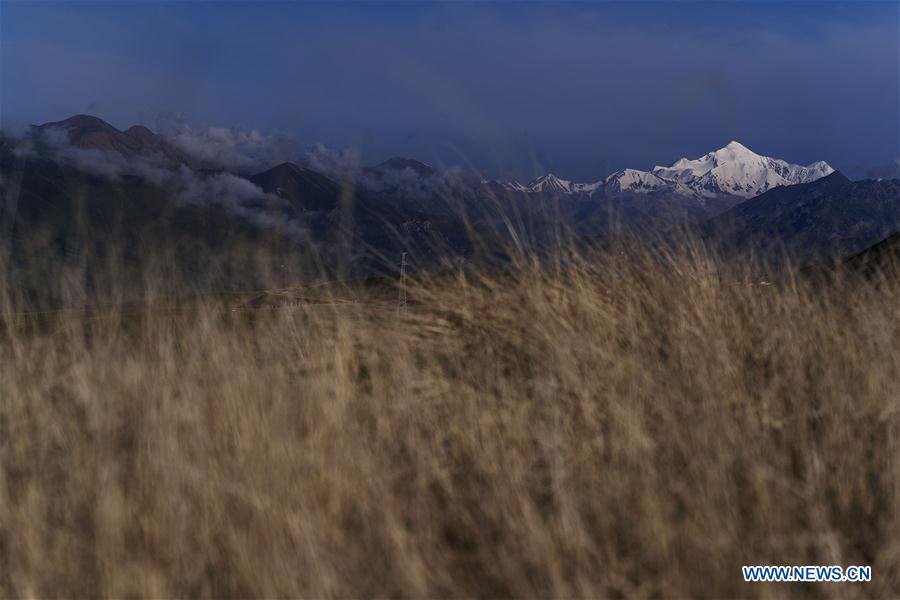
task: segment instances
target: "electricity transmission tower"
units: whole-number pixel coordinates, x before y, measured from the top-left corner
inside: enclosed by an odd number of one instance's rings
[[[406,283],[406,267],[407,265],[406,260],[407,252],[403,252],[401,256],[400,271],[400,285],[398,295],[398,311],[405,310],[407,302]]]

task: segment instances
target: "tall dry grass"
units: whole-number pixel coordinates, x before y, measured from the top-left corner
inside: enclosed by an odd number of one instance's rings
[[[222,299],[201,299],[170,310],[109,307],[102,310],[23,315],[13,296],[6,301],[0,341],[0,597],[571,597],[896,596],[900,591],[900,525],[897,496],[900,477],[900,281],[807,283],[788,272],[770,285],[733,273],[700,252],[652,259],[609,252],[530,264],[499,274],[462,272],[413,281],[408,309],[399,313],[387,296],[336,287],[299,306],[238,311]],[[744,584],[741,564],[872,564],[871,584]]]

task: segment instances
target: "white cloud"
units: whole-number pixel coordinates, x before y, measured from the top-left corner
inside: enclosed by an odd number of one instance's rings
[[[158,131],[167,141],[198,160],[206,166],[224,168],[239,171],[258,171],[292,159],[295,155],[297,145],[293,136],[281,133],[266,135],[255,129],[247,130],[238,128],[210,127],[203,129],[195,129],[186,123],[183,115],[167,113],[158,118]]]
[[[287,221],[288,207],[283,199],[267,193],[248,180],[230,173],[201,174],[184,165],[174,169],[163,166],[150,157],[126,157],[114,151],[78,148],[70,145],[65,131],[50,129],[41,131],[40,140],[42,146],[48,150],[52,159],[69,164],[82,171],[112,179],[128,176],[138,177],[151,184],[169,191],[182,203],[198,205],[221,205],[237,216],[263,226],[286,225],[287,234],[302,237],[302,227],[299,223]],[[19,146],[28,147],[23,139]]]

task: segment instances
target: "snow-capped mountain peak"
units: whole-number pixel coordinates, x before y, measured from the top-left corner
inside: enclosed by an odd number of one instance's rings
[[[715,168],[730,164],[737,164],[760,163],[761,156],[756,154],[743,145],[736,141],[731,141],[725,146],[696,159],[681,158],[668,167],[660,166],[655,166],[652,171],[657,176],[670,181],[679,181],[687,183],[694,179],[705,175]]]
[[[530,183],[527,187],[533,192],[572,192],[572,182],[570,181],[561,179],[551,173],[537,178]]]
[[[708,196],[727,194],[748,198],[762,193],[773,187],[809,182],[829,174],[834,171],[824,160],[807,166],[794,165],[782,160],[759,155],[735,140],[724,147],[693,160],[681,158],[669,167],[655,166],[652,173],[663,179],[686,184],[700,194]]]
[[[734,152],[746,152],[752,154],[754,153],[748,149],[748,148],[736,140],[731,140],[722,150],[728,150]]]

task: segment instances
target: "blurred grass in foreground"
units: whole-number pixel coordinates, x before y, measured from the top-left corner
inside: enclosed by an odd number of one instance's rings
[[[698,251],[662,256],[607,251],[538,262],[525,259],[504,274],[473,270],[412,279],[407,311],[395,310],[392,289],[334,287],[299,305],[240,310],[222,295],[198,296],[170,311],[148,308],[167,283],[143,277],[147,305],[108,303],[88,313],[69,311],[35,319],[14,289],[5,289],[0,326],[0,597],[499,597],[720,597],[774,595],[897,595],[900,591],[900,526],[897,491],[900,485],[900,281],[892,274],[873,282],[841,277],[817,284],[785,271],[769,285]],[[872,564],[872,584],[743,584],[741,564]]]

